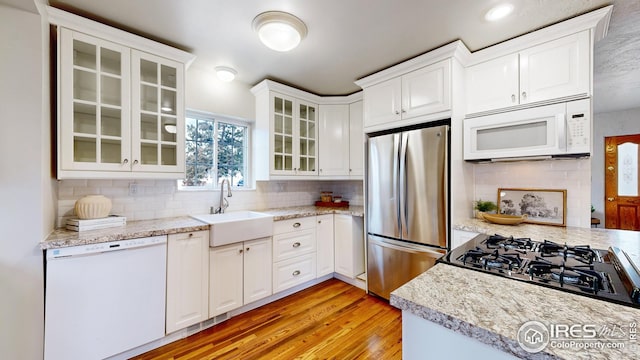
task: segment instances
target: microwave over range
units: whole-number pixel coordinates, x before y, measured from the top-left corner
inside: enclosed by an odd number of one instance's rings
[[[589,99],[579,100],[472,118],[464,119],[464,159],[473,161],[527,158],[575,157],[589,156],[591,151],[591,105]]]

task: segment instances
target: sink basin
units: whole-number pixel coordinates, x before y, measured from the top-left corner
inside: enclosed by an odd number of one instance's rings
[[[272,236],[273,232],[273,217],[272,215],[251,211],[237,211],[220,214],[213,214],[191,215],[191,217],[205,223],[210,224],[210,246],[212,247]]]

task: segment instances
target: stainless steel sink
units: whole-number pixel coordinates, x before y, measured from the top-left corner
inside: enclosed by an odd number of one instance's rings
[[[205,223],[210,224],[210,245],[211,247],[229,244],[254,239],[273,236],[273,216],[268,214],[252,211],[237,211],[235,212],[229,212],[221,214],[211,214],[191,215],[191,217]]]

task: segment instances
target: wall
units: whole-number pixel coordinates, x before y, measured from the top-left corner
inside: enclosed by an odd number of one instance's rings
[[[566,160],[529,161],[476,164],[474,169],[475,177],[475,199],[479,199],[497,201],[497,188],[567,189],[567,203],[566,222],[567,226],[590,227],[591,179],[591,168],[590,159]],[[472,204],[469,204],[469,215],[472,215]]]
[[[251,86],[247,84],[236,81],[228,83],[218,80],[213,69],[204,69],[194,64],[188,70],[186,76],[186,95],[185,104],[188,109],[192,109],[219,114],[229,115],[249,120],[255,120],[255,99],[253,95],[250,91]]]
[[[113,207],[111,213],[126,216],[128,221],[208,213],[210,206],[218,205],[220,191],[178,191],[176,181],[168,180],[138,180],[138,194],[129,196],[129,185],[134,180],[64,180],[59,182],[58,225],[62,226],[68,218],[74,217],[73,208],[76,200],[87,194],[102,194],[112,199]],[[230,205],[227,211],[248,210],[255,210],[280,207],[311,205],[319,198],[321,191],[333,191],[334,195],[341,195],[353,205],[363,205],[363,188],[362,181],[274,181],[270,182],[257,182],[256,190],[236,190],[228,200]]]
[[[635,134],[640,134],[640,108],[636,108],[628,110],[613,112],[594,114],[594,127],[593,131],[594,137],[594,150],[592,158],[592,186],[591,193],[592,203],[596,210],[593,215],[601,220],[602,227],[604,227],[604,138],[609,136]]]
[[[43,353],[44,302],[43,285],[43,259],[39,244],[53,228],[55,192],[55,183],[51,181],[49,168],[50,146],[48,67],[48,47],[43,46],[48,40],[48,27],[41,27],[41,16],[0,5],[0,80],[0,98],[2,102],[0,113],[3,128],[0,137],[0,194],[3,203],[0,209],[0,225],[3,231],[0,243],[0,347],[3,359],[42,359]]]

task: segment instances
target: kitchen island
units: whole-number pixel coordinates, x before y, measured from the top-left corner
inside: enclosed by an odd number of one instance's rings
[[[638,359],[640,349],[634,332],[640,319],[640,309],[603,301],[445,264],[438,264],[392,293],[391,304],[403,310],[403,353],[406,359],[413,359],[412,355],[429,353],[435,356],[464,357],[480,353],[492,358],[561,359]],[[541,242],[545,239],[571,245],[589,245],[595,248],[606,249],[610,246],[617,246],[626,251],[636,263],[640,263],[640,234],[636,232],[598,229],[569,228],[523,224],[516,226],[496,225],[473,219],[455,225],[454,229],[480,233],[525,236]],[[537,321],[547,326],[579,325],[570,340],[577,340],[572,347],[564,347],[565,341],[551,341],[542,352],[528,354],[518,343],[517,338],[519,327],[529,321]],[[585,341],[589,333],[577,331],[594,328],[599,334]],[[593,346],[588,348],[577,348],[578,344]],[[603,344],[604,348],[596,348],[596,343]]]

